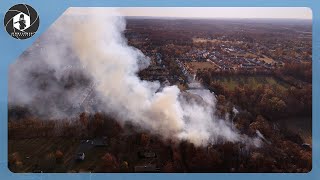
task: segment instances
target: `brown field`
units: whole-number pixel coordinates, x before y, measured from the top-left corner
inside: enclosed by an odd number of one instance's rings
[[[230,53],[231,55],[238,56],[242,55],[243,56],[247,58],[254,58],[258,57],[258,56],[252,53],[247,52],[244,54],[234,53]]]
[[[193,43],[208,43],[206,42],[214,43],[218,43],[223,42],[221,40],[213,39],[212,40],[200,38],[193,38]]]
[[[79,139],[74,139],[54,137],[49,139],[45,138],[39,138],[15,140],[9,140],[9,159],[13,157],[18,156],[18,160],[22,163],[18,166],[14,164],[9,169],[14,172],[32,172],[35,170],[40,170],[46,172],[87,172],[99,169],[101,165],[101,158],[106,152],[110,152],[110,148],[104,147],[91,147],[84,151],[86,156],[84,161],[78,162],[75,161],[75,156],[81,145]],[[56,150],[60,150],[63,154],[62,162],[57,162],[54,156]]]
[[[185,63],[186,67],[188,67],[188,70],[193,73],[195,73],[198,71],[196,70],[212,69],[212,70],[218,68],[218,66],[212,62],[211,61],[209,62],[189,62]]]
[[[34,138],[30,139],[12,140],[8,142],[9,159],[17,154],[22,164],[18,166],[13,166],[9,169],[14,172],[32,172],[35,168],[37,166],[42,169],[48,168],[52,168],[58,171],[61,169],[61,171],[66,171],[66,166],[73,162],[74,156],[76,150],[79,145],[78,141],[72,139],[58,138]],[[63,163],[59,164],[55,164],[48,156],[52,155],[58,149],[63,152],[66,158],[63,159]]]
[[[245,58],[258,58],[258,59],[259,61],[263,61],[267,63],[274,64],[275,62],[273,59],[263,55],[263,58],[259,57],[259,59],[258,56],[258,55],[248,52],[244,54],[234,53],[230,53],[235,56],[243,55]]]
[[[285,127],[290,131],[298,133],[304,141],[305,142],[309,144],[312,144],[312,121],[310,118],[306,117],[296,117],[292,118],[288,118],[283,120],[283,122],[281,122],[283,127]]]
[[[197,38],[193,38],[192,41],[193,39],[193,43],[233,43],[240,44],[244,42],[238,41],[233,41],[223,40],[215,39],[209,40],[211,39]]]
[[[276,62],[274,60],[268,57],[265,56],[262,58],[257,59],[260,61],[263,61],[267,63],[273,64]]]

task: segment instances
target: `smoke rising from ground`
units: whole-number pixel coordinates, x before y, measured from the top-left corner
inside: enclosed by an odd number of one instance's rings
[[[126,26],[124,18],[120,16],[114,11],[107,11],[108,15],[96,14],[92,9],[87,11],[85,16],[68,17],[70,10],[50,28],[50,38],[46,43],[47,50],[44,54],[39,53],[20,60],[25,62],[21,65],[15,65],[10,75],[9,92],[10,104],[22,104],[31,106],[34,111],[58,117],[65,117],[78,111],[66,110],[78,103],[79,96],[85,87],[91,84],[98,101],[95,105],[95,110],[104,112],[114,116],[120,123],[129,122],[153,133],[159,135],[165,139],[172,139],[177,141],[186,140],[198,146],[202,146],[217,142],[221,140],[234,142],[243,141],[259,145],[260,141],[256,139],[251,139],[244,135],[240,135],[236,130],[232,129],[230,123],[215,116],[215,110],[216,100],[213,94],[208,90],[190,90],[182,93],[177,86],[168,86],[159,91],[160,83],[141,80],[137,75],[138,70],[145,68],[149,65],[149,60],[141,51],[128,45],[123,35]],[[75,85],[68,89],[63,82],[72,74],[78,75],[79,79],[73,80]],[[75,71],[66,71],[68,66],[77,67]],[[47,75],[51,78],[44,79],[41,83],[41,77]],[[32,76],[32,72],[37,72],[41,75]],[[76,83],[80,79],[82,84]],[[40,100],[35,101],[40,95]]]

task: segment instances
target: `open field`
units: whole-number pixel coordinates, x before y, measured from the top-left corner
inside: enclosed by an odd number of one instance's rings
[[[274,60],[268,57],[265,56],[262,58],[257,59],[260,61],[263,61],[270,64],[274,64],[276,62]]]
[[[283,120],[282,122],[282,126],[293,132],[297,132],[303,140],[305,142],[309,144],[312,144],[312,119],[307,117],[291,117],[293,118],[288,118]]]
[[[235,52],[231,52],[230,54],[234,56],[242,56],[246,58],[257,58],[258,56],[252,53],[248,52],[247,52],[243,54],[242,54]]]
[[[74,154],[78,145],[77,141],[72,139],[62,138],[50,138],[52,139],[44,138],[34,138],[32,139],[9,140],[8,144],[9,158],[13,156],[18,156],[22,164],[19,166],[12,166],[9,170],[16,172],[31,172],[37,169],[37,167],[44,169],[55,169],[55,171],[59,171],[60,168],[62,172],[66,170],[65,164],[66,165],[70,164],[73,160]],[[64,153],[64,157],[62,165],[55,164],[50,156],[58,149]]]
[[[14,165],[10,168],[11,171],[16,172],[31,172],[35,171],[54,172],[62,172],[73,171],[77,172],[92,171],[96,169],[101,163],[101,157],[108,151],[108,147],[91,147],[83,148],[79,140],[73,139],[55,137],[50,139],[44,138],[23,139],[15,140],[9,140],[9,158],[17,155],[22,164],[18,166]],[[78,152],[85,152],[86,160],[79,162],[75,161],[76,153]],[[61,162],[57,162],[57,161],[54,155],[57,150],[63,152],[63,157]]]
[[[134,172],[134,167],[136,166],[148,164],[155,164],[158,166],[165,163],[164,160],[170,158],[170,151],[165,148],[161,148],[158,143],[156,144],[149,144],[148,148],[157,154],[155,158],[142,158],[138,156],[138,153],[146,149],[139,144],[130,142],[129,144],[127,139],[119,139],[111,138],[107,145],[101,146],[92,145],[90,140],[85,140],[85,141],[74,138],[66,138],[54,137],[49,139],[45,138],[19,139],[9,139],[9,161],[15,161],[8,168],[13,172],[109,172],[105,168],[104,164],[105,160],[103,158],[106,153],[110,153],[116,155],[118,165],[122,165],[125,161],[128,167],[124,170],[119,170],[122,172],[128,172],[126,171]],[[85,153],[85,159],[82,161],[77,161],[75,156],[79,153]],[[56,151],[59,150],[64,154],[60,160],[56,158]]]
[[[226,40],[212,39],[196,38],[191,39],[193,40],[193,43],[231,43],[240,44],[244,42],[241,41],[230,41]]]
[[[203,70],[206,69],[213,70],[218,67],[217,65],[212,62],[186,62],[185,64],[191,72],[196,73],[198,69],[199,70]]]
[[[286,89],[290,86],[289,85],[283,82],[281,82],[272,77],[268,76],[222,76],[224,77],[220,76],[219,77],[215,77],[215,81],[220,83],[225,86],[228,90],[234,90],[237,86],[242,85],[247,85],[252,88],[256,88],[260,85],[266,85],[268,84],[272,86],[276,86],[280,88],[281,89]]]

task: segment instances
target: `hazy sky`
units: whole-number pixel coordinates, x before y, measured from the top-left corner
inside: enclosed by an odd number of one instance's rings
[[[119,8],[116,8],[122,15],[127,16],[142,16],[165,17],[181,17],[204,18],[279,18],[302,19],[312,19],[312,13],[311,9],[303,7],[123,7]],[[71,8],[71,13],[84,13],[89,9],[95,11],[93,12],[106,13],[110,9],[114,8],[100,8]]]

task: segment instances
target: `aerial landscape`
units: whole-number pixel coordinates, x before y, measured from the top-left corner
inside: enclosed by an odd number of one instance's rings
[[[206,18],[135,16],[123,15],[112,11],[102,15],[93,11],[86,11],[82,14],[73,14],[71,9],[65,13],[23,53],[9,69],[8,112],[8,168],[13,172],[31,172],[35,173],[58,172],[95,172],[157,172],[162,173],[179,172],[251,172],[306,173],[312,170],[312,21],[308,19],[258,18]]]

